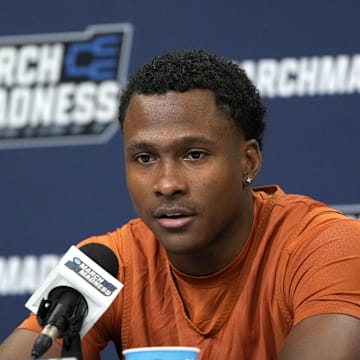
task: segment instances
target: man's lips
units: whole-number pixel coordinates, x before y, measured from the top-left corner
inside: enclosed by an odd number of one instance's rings
[[[189,208],[179,207],[158,207],[154,212],[154,217],[161,226],[168,229],[177,229],[182,227],[188,224],[194,218],[195,212]]]
[[[176,229],[181,228],[189,223],[192,219],[192,217],[180,217],[178,218],[158,218],[157,220],[160,225],[164,228],[171,229]]]

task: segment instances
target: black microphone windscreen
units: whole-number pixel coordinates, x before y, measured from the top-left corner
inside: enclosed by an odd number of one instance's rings
[[[112,276],[117,277],[119,269],[119,264],[116,256],[110,248],[102,244],[98,243],[89,243],[80,247],[79,249],[99,265],[105,270],[111,274]]]

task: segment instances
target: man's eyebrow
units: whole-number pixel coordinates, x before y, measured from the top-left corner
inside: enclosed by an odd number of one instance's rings
[[[178,147],[205,146],[212,146],[216,144],[216,142],[204,136],[185,136],[174,140],[165,147],[170,149]],[[126,151],[131,152],[145,151],[149,151],[153,150],[157,147],[155,143],[144,141],[131,141],[126,146]]]
[[[142,142],[137,142],[133,141],[135,142],[128,142],[130,143],[126,144],[125,149],[127,152],[133,152],[146,151],[150,151],[155,147],[151,144],[152,143],[140,141]]]

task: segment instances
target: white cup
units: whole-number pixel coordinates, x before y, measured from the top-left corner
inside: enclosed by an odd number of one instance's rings
[[[127,349],[122,352],[126,360],[197,360],[200,349],[195,347],[177,346],[160,346],[156,347],[149,347],[133,348]]]

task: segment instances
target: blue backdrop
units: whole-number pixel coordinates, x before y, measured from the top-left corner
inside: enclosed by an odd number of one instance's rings
[[[268,127],[264,142],[264,168],[255,185],[278,183],[288,192],[307,194],[332,205],[352,205],[353,215],[357,216],[360,202],[360,140],[359,100],[360,86],[360,50],[357,37],[360,32],[360,2],[350,0],[318,1],[303,0],[296,3],[282,0],[243,2],[235,0],[214,1],[210,0],[155,1],[137,0],[76,0],[50,1],[2,0],[0,6],[0,37],[80,32],[92,25],[130,23],[133,27],[133,34],[129,55],[127,75],[155,55],[178,48],[202,48],[230,58],[246,66],[253,79],[258,82],[268,108]],[[4,147],[0,149],[0,216],[1,241],[0,264],[0,303],[1,313],[0,342],[14,328],[27,313],[24,304],[46,268],[71,245],[89,236],[112,230],[135,215],[127,194],[124,173],[121,134],[117,131],[110,139],[100,144],[79,144],[30,147],[24,146]],[[110,351],[104,354],[103,359],[114,358]]]

